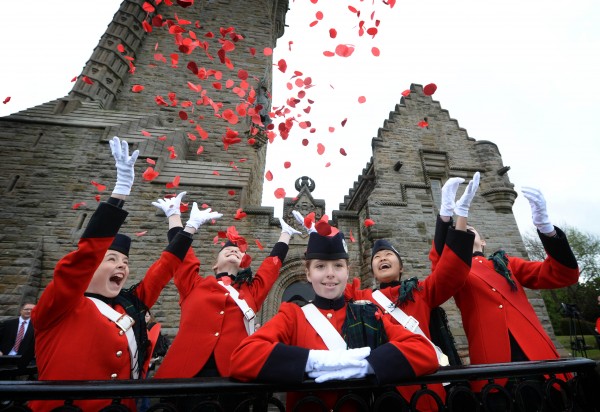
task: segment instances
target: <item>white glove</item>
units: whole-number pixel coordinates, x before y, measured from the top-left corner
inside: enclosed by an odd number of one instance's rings
[[[196,202],[194,202],[190,214],[190,219],[186,222],[186,226],[194,227],[197,231],[200,226],[214,219],[217,219],[223,216],[221,213],[216,212],[212,212],[210,208],[202,210],[199,209]]]
[[[542,194],[538,189],[527,187],[523,187],[521,191],[527,200],[529,201],[532,213],[532,219],[534,224],[541,233],[546,234],[555,230],[549,219],[546,206],[546,202]]]
[[[362,365],[358,367],[349,367],[336,370],[323,370],[308,372],[308,377],[315,379],[316,384],[332,380],[345,380],[355,378],[362,378],[370,374],[375,374],[371,366],[367,360],[361,360]]]
[[[456,202],[455,213],[458,216],[464,217],[468,217],[468,213],[470,205],[478,189],[480,180],[480,173],[476,172],[471,180],[468,185],[460,199]]]
[[[134,165],[139,154],[139,150],[135,150],[129,157],[129,149],[128,144],[125,140],[121,141],[116,135],[109,143],[111,148],[111,151],[116,162],[115,162],[117,170],[117,179],[113,193],[124,195],[129,195],[134,181]]]
[[[175,197],[160,199],[159,198],[156,202],[152,202],[152,205],[162,210],[165,214],[167,218],[173,215],[181,215],[180,206],[182,198],[185,196],[186,192],[185,191],[180,193]]]
[[[306,227],[304,222],[304,218],[301,213],[293,209],[292,213],[295,218],[297,221],[299,223],[306,229],[308,234],[315,232],[316,232],[315,226],[314,222],[310,228]]]
[[[456,205],[455,200],[457,191],[461,183],[465,182],[465,179],[458,177],[452,177],[446,181],[441,190],[441,195],[440,216],[452,217],[454,213],[455,205]]]
[[[301,232],[296,230],[289,225],[280,217],[279,219],[282,230],[281,234],[282,233],[286,233],[292,236],[296,234],[301,234]]]
[[[370,353],[371,349],[370,347],[359,348],[344,350],[310,350],[305,369],[305,372],[318,371],[328,371],[337,370],[343,368],[365,366],[362,362]]]

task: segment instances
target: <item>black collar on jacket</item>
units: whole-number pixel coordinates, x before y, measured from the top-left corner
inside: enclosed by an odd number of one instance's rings
[[[344,307],[345,303],[345,300],[343,295],[336,299],[329,299],[316,295],[312,302],[317,308],[325,310],[329,309],[338,310]]]
[[[395,281],[381,283],[380,285],[380,289],[384,289],[389,287],[393,287],[401,285],[401,281],[397,280],[393,280]]]

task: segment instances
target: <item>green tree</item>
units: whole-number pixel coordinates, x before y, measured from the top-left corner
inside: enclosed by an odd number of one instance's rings
[[[580,269],[580,277],[578,283],[565,288],[541,291],[553,326],[557,332],[564,331],[564,320],[565,316],[563,303],[577,305],[579,318],[588,322],[594,322],[599,315],[600,310],[598,307],[597,298],[600,294],[600,237],[592,234],[583,232],[573,227],[566,226],[562,229],[566,234]],[[547,256],[536,231],[531,231],[523,234],[523,240],[530,259],[539,261],[544,260]]]

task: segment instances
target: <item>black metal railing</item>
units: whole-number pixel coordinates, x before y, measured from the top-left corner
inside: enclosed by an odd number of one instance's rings
[[[318,397],[313,394],[317,391],[336,391],[342,394],[333,410],[379,411],[413,411],[419,398],[431,396],[444,411],[563,411],[600,411],[600,379],[595,361],[583,358],[443,368],[434,374],[399,382],[398,385],[421,385],[421,389],[414,393],[411,399],[404,400],[392,386],[380,387],[371,378],[329,382],[318,384],[311,380],[298,384],[286,384],[240,383],[224,378],[94,381],[0,381],[0,411],[26,411],[27,400],[67,400],[63,410],[76,411],[71,402],[87,399],[114,399],[113,404],[102,412],[129,410],[119,403],[122,398],[146,398],[151,400],[150,412],[163,411],[285,411],[285,392],[301,392],[304,396],[292,410],[325,410]],[[446,383],[447,398],[443,400],[425,386],[430,383]],[[481,392],[475,393],[470,389],[469,381],[487,381]],[[509,384],[501,387],[496,381],[502,378],[509,378]],[[559,377],[567,373],[572,376],[566,382]]]

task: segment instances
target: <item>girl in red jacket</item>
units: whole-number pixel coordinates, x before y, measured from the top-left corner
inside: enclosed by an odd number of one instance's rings
[[[295,383],[301,382],[308,377],[320,382],[336,379],[361,378],[372,374],[380,385],[437,371],[438,363],[434,349],[422,336],[409,332],[401,326],[393,324],[389,317],[377,311],[371,313],[370,329],[379,331],[367,341],[357,339],[357,334],[363,337],[363,333],[353,334],[351,324],[355,324],[354,318],[362,306],[375,307],[367,302],[347,302],[343,295],[349,278],[348,254],[343,234],[332,227],[331,233],[325,236],[315,232],[311,233],[305,255],[307,280],[312,286],[316,295],[314,301],[302,307],[294,303],[283,303],[278,313],[255,333],[244,340],[233,353],[231,363],[231,376],[242,381],[281,382]],[[302,393],[287,393],[287,410],[311,411],[332,410],[343,394],[336,391],[322,391],[315,394],[320,401],[299,404]],[[336,406],[345,411],[357,410],[357,404],[351,402]]]

